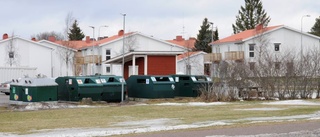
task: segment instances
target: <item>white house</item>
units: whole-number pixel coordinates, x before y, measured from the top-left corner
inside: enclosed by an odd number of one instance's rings
[[[122,75],[122,59],[125,59],[124,77],[134,74],[153,74],[151,75],[160,74],[176,74],[177,70],[176,66],[177,60],[177,56],[188,50],[185,47],[172,43],[149,36],[143,34],[138,32],[132,32],[124,34],[124,33],[121,29],[117,35],[98,40],[99,41],[92,41],[88,35],[85,41],[70,41],[71,44],[74,45],[78,52],[76,55],[76,66],[81,68],[81,75],[93,75],[97,73],[104,75]],[[63,41],[55,41],[53,42],[61,45]],[[160,63],[164,63],[163,65],[156,67],[155,66],[162,64]],[[123,56],[123,50],[125,54]]]
[[[183,54],[178,56],[177,66],[178,72],[178,74],[182,74],[199,75],[203,75],[205,74],[204,59],[204,55],[208,54],[202,51],[198,51],[196,52],[186,52]]]
[[[5,33],[2,40],[0,40],[0,73],[2,77],[0,81],[1,82],[13,79],[11,78],[23,77],[24,75],[28,75],[31,77],[30,75],[34,75],[39,74],[44,75],[48,77],[53,77],[65,75],[65,67],[61,66],[54,67],[59,59],[59,57],[56,53],[56,49],[61,46],[58,45],[42,44],[46,42],[38,42],[34,40],[36,39],[30,40],[25,39],[18,37],[10,37]],[[6,70],[14,70],[14,72],[10,71],[10,74],[3,74],[9,72]],[[62,73],[54,73],[56,72],[64,72]],[[7,75],[4,79],[3,75]],[[69,74],[72,74],[71,70]]]
[[[304,55],[308,52],[314,50],[320,50],[320,37],[315,36],[308,33],[285,26],[281,25],[277,26],[272,26],[264,28],[259,24],[256,29],[247,30],[219,40],[211,43],[212,47],[212,54],[206,55],[206,61],[213,63],[213,73],[215,73],[215,68],[217,64],[221,61],[225,60],[234,61],[244,61],[249,62],[253,64],[256,62],[259,55],[262,50],[260,49],[265,49],[275,58],[281,57],[286,58],[300,58],[302,54]]]
[[[187,49],[184,54],[182,54],[178,56],[177,65],[177,69],[178,69],[177,73],[181,74],[200,75],[208,75],[208,73],[206,71],[204,59],[204,55],[208,54],[207,53],[200,51],[195,52],[191,52],[194,47],[196,40],[195,38],[191,37],[189,39],[185,39],[181,36],[176,36],[176,38],[172,40],[167,40],[167,41],[184,47]]]

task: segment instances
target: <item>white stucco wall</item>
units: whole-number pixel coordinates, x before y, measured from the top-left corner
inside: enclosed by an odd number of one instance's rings
[[[188,58],[185,58],[177,61],[177,73],[182,74],[180,73],[185,74],[186,74],[187,70],[186,68],[187,64],[190,64],[191,66],[191,75],[204,75],[204,55],[205,53],[200,52],[200,53],[193,55]]]
[[[41,74],[45,75],[49,77],[51,76],[51,48],[36,42],[29,40],[22,39],[17,37],[15,37],[12,41],[11,38],[4,40],[0,41],[0,66],[3,67],[19,67],[32,68],[36,68],[36,74]],[[9,58],[8,57],[8,52],[7,48],[10,43],[13,45],[15,54],[15,61],[17,62],[10,66],[11,65],[7,62]]]
[[[47,76],[57,77],[62,76],[73,76],[75,73],[73,62],[74,53],[75,51],[71,49],[66,48],[60,45],[55,44],[48,41],[41,41],[38,43],[40,43],[49,47],[53,49],[51,50],[50,55],[50,61],[51,59],[51,54],[52,56],[52,64],[50,64],[50,70],[52,66],[52,75],[50,71],[50,75]],[[66,55],[66,52],[70,53],[70,58],[71,58],[68,64],[68,68],[67,66],[64,57],[61,57]]]

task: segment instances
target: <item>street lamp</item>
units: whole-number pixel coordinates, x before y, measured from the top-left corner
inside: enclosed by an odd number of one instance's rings
[[[94,74],[94,68],[93,61],[94,63],[93,58],[94,57],[93,54],[94,50],[93,52],[94,48],[94,33],[95,27],[93,26],[88,26],[93,29],[93,43],[91,51],[92,55],[91,61],[92,61],[91,75],[92,74]]]
[[[109,27],[106,25],[102,25],[104,26],[100,26],[98,32],[98,40],[100,40],[100,31],[101,27],[107,27],[105,28]]]
[[[123,17],[123,44],[122,49],[123,47],[122,52],[122,74],[123,78],[121,92],[121,102],[123,102],[124,98],[123,99],[124,95],[124,52],[125,38],[125,18],[126,14],[125,13],[121,13],[121,14]]]
[[[303,58],[303,45],[302,42],[303,44],[302,37],[303,33],[302,35],[303,27],[303,18],[306,17],[310,17],[310,15],[303,15],[301,18],[301,62]]]
[[[211,43],[213,42],[213,33],[214,35],[213,31],[213,27],[214,23],[213,22],[209,22],[209,25],[210,23],[212,27],[211,30],[212,31],[211,38]],[[211,66],[211,70],[212,74],[211,72],[211,76],[215,75],[213,74],[212,73],[214,72],[213,68],[214,70],[214,65],[213,60]],[[213,44],[211,44],[211,50],[212,48],[213,50]],[[217,51],[216,52],[217,54]]]

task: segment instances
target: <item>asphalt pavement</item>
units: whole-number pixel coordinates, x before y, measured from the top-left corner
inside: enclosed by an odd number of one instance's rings
[[[227,127],[208,129],[193,129],[173,131],[168,131],[149,133],[142,134],[138,134],[124,135],[124,137],[228,137],[232,136],[232,137],[236,136],[247,137],[302,137],[320,137],[320,120],[311,120],[309,121],[290,122],[282,123],[277,123],[262,125],[244,125],[240,127]]]
[[[0,106],[7,106],[9,102],[9,95],[5,95],[4,93],[0,93]]]

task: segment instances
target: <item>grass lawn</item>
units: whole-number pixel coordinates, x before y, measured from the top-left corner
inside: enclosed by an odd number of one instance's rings
[[[134,121],[165,118],[173,119],[177,119],[181,122],[178,124],[190,124],[198,122],[230,120],[236,120],[255,117],[272,117],[289,116],[307,114],[312,114],[320,110],[320,105],[278,105],[262,104],[262,102],[269,102],[267,101],[253,101],[231,102],[219,105],[201,106],[194,106],[182,105],[178,106],[168,105],[154,105],[161,102],[189,102],[184,100],[153,100],[151,101],[146,101],[146,105],[99,105],[94,107],[84,108],[54,109],[48,110],[26,111],[17,111],[9,110],[3,107],[0,107],[0,132],[10,132],[20,134],[24,134],[31,133],[37,130],[61,128],[111,128],[116,126],[116,123],[128,121]],[[312,100],[312,102],[320,104],[320,99]],[[257,108],[265,108],[267,110],[251,110]],[[270,111],[267,108],[278,108],[278,109]],[[245,121],[239,121],[240,123]],[[244,111],[249,109],[249,111]]]

